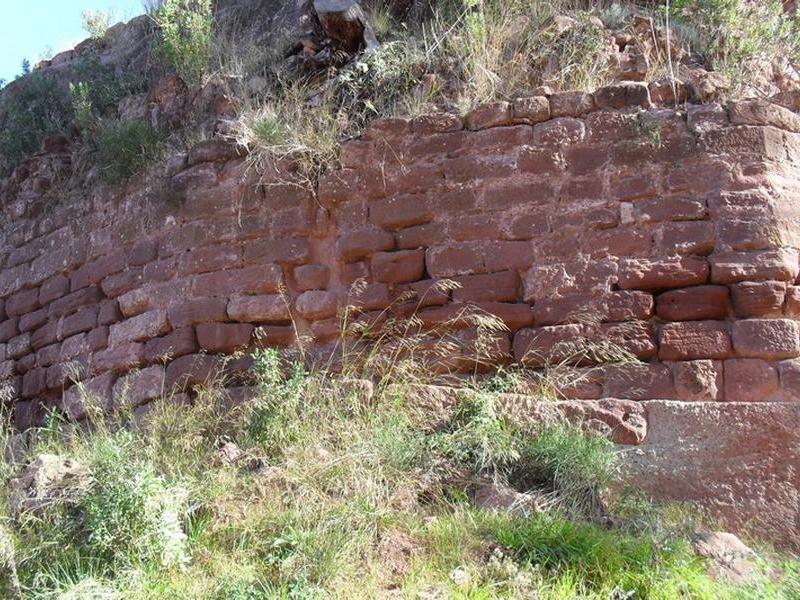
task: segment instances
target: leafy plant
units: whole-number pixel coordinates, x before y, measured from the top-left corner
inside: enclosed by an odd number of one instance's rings
[[[14,90],[5,92],[0,102],[0,175],[6,176],[29,155],[38,150],[44,137],[66,132],[70,121],[70,107],[68,101],[61,92],[55,79],[37,72],[18,82]]]
[[[157,56],[188,83],[198,83],[206,72],[212,53],[212,35],[213,13],[211,0],[166,0],[153,12],[153,17],[159,28],[159,40],[155,49]]]
[[[100,39],[104,36],[111,24],[111,16],[103,11],[95,10],[83,10],[81,13],[83,29],[94,39]]]
[[[109,182],[119,182],[136,174],[163,157],[166,149],[162,135],[147,122],[139,120],[130,121],[115,121],[103,123],[100,127],[96,136],[96,161],[102,175]]]

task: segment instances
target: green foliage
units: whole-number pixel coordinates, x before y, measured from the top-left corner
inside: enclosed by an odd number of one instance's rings
[[[80,82],[76,83],[70,83],[69,88],[71,102],[73,114],[73,122],[79,131],[87,131],[94,123],[95,119],[91,97],[91,90],[89,84],[85,82]]]
[[[158,57],[188,83],[199,83],[208,68],[212,53],[212,41],[213,9],[211,0],[166,0],[153,12],[153,17],[160,30],[160,39],[155,49]]]
[[[81,13],[83,29],[94,39],[100,39],[104,36],[111,24],[111,16],[103,11],[95,10],[83,10]]]
[[[114,183],[128,178],[140,172],[163,157],[166,150],[162,134],[153,128],[150,124],[140,120],[116,121],[102,123],[96,135],[96,160],[102,176],[107,181]]]
[[[55,79],[39,73],[32,73],[24,79],[18,80],[14,90],[7,90],[0,102],[0,113],[2,120],[0,124],[0,176],[6,176],[21,162],[32,153],[38,150],[43,139],[48,136],[64,133],[68,129],[70,118],[70,108],[67,100],[59,89]]]
[[[133,438],[125,432],[120,432],[97,446],[91,471],[94,482],[91,490],[81,498],[80,507],[85,519],[84,526],[88,532],[87,545],[92,557],[110,565],[156,564],[166,568],[183,565],[188,561],[187,538],[182,529],[183,516],[186,510],[186,491],[177,486],[170,486],[156,473],[152,463],[136,458]]]
[[[672,15],[676,22],[685,24],[698,32],[694,50],[707,56],[715,68],[723,72],[735,82],[747,77],[746,63],[754,59],[772,60],[788,57],[796,61],[800,56],[800,30],[796,16],[785,15],[780,0],[768,0],[761,2],[748,2],[744,0],[674,0],[670,7]]]

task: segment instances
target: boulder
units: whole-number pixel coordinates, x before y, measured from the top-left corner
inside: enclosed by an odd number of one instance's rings
[[[753,550],[746,545],[734,534],[725,532],[698,532],[693,538],[693,547],[696,554],[706,559],[709,564],[708,572],[714,579],[724,579],[736,584],[746,582],[752,578],[757,557]]]
[[[59,455],[42,454],[24,468],[16,479],[10,482],[9,506],[11,514],[16,518],[27,513],[40,517],[44,515],[50,506],[71,502],[89,488],[91,479],[88,469],[83,465],[71,459]]]

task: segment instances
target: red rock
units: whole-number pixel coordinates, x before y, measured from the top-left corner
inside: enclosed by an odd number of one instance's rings
[[[193,249],[181,256],[180,269],[186,273],[203,273],[241,267],[243,262],[242,257],[243,253],[241,244],[226,244],[222,245]],[[153,280],[148,271],[146,266],[145,271],[148,280]]]
[[[384,229],[394,230],[426,223],[432,220],[435,215],[429,196],[422,194],[396,196],[376,201],[369,206],[369,218],[370,222]]]
[[[144,358],[146,363],[163,362],[196,352],[198,348],[196,342],[194,329],[191,327],[185,327],[171,332],[165,336],[148,340],[145,345],[144,350]]]
[[[748,319],[734,322],[732,328],[733,346],[739,356],[775,360],[800,356],[800,323],[794,320],[784,319]]]
[[[43,283],[39,291],[39,304],[44,307],[51,302],[66,295],[70,290],[70,281],[65,275],[57,275]]]
[[[97,320],[98,310],[97,306],[89,306],[83,308],[72,314],[61,318],[58,325],[58,339],[64,339],[78,333],[89,331],[97,325]]]
[[[110,298],[115,298],[132,290],[140,287],[144,284],[143,270],[138,267],[133,267],[119,273],[114,274],[104,278],[101,283],[101,288],[104,294]]]
[[[665,254],[689,254],[706,255],[713,251],[716,241],[714,222],[709,221],[686,221],[665,223],[662,227],[658,246]]]
[[[511,269],[524,269],[530,267],[533,262],[533,247],[531,243],[520,241],[474,241],[443,246],[428,248],[426,252],[426,263],[428,274],[433,277],[451,277],[457,275],[463,275],[483,273]]]
[[[695,133],[703,133],[715,129],[720,129],[729,125],[729,120],[727,110],[718,103],[709,103],[711,104],[692,105],[688,105],[687,110],[687,123],[689,130]]]
[[[133,266],[143,266],[155,260],[158,254],[158,245],[157,240],[147,239],[136,242],[128,255],[127,263]]]
[[[649,89],[647,84],[642,82],[622,82],[600,88],[594,92],[593,97],[596,106],[601,109],[617,109],[632,106],[638,106],[644,108],[650,108],[651,104]]]
[[[595,109],[594,100],[591,94],[580,91],[569,91],[554,94],[549,97],[550,111],[553,117],[581,117]]]
[[[88,415],[89,409],[96,407],[104,411],[111,407],[112,389],[116,376],[112,373],[105,373],[98,376],[76,384],[65,391],[62,397],[61,406],[67,417],[73,420],[84,420]]]
[[[535,303],[533,309],[536,325],[553,325],[557,324],[618,321],[643,320],[651,317],[653,310],[653,298],[649,293],[634,291],[616,291],[598,295],[584,294],[572,294],[564,296],[551,298],[543,298]]]
[[[31,336],[28,332],[9,339],[6,345],[6,356],[7,356],[13,359],[18,359],[32,351],[31,340]]]
[[[724,319],[728,316],[729,291],[726,286],[703,285],[682,289],[669,291],[657,296],[656,313],[659,318],[670,321],[708,320]]]
[[[260,296],[244,296],[231,299],[227,306],[227,314],[230,319],[236,321],[260,323],[279,323],[288,322],[291,318],[289,307],[287,299],[280,295],[264,295]]]
[[[109,330],[109,326],[100,326],[89,332],[86,336],[86,340],[89,351],[97,351],[106,348],[108,344]]]
[[[169,321],[172,327],[176,329],[201,323],[221,321],[227,320],[227,304],[225,300],[217,298],[200,298],[198,299],[188,300],[169,308],[168,313]]]
[[[605,397],[636,400],[655,399],[671,399],[675,397],[675,388],[673,384],[672,372],[669,366],[661,364],[629,364],[607,368],[606,373]]]
[[[564,158],[558,150],[550,147],[536,148],[523,147],[520,151],[517,165],[520,172],[524,173],[539,174],[555,174],[564,170],[565,166]]]
[[[184,356],[173,361],[167,366],[165,380],[165,389],[169,393],[174,393],[191,389],[200,386],[213,386],[222,374],[223,363],[218,357],[205,354],[193,354]]]
[[[319,264],[298,265],[294,270],[294,278],[299,291],[317,290],[327,288],[329,281],[329,270],[327,266]]]
[[[236,294],[250,294],[273,293],[277,292],[282,284],[282,270],[277,264],[262,265],[196,275],[192,284],[192,290],[195,294],[203,296],[210,295],[217,295],[224,296]]]
[[[7,341],[19,333],[18,325],[19,321],[18,317],[13,317],[0,322],[0,343]]]
[[[372,256],[371,264],[372,274],[377,281],[391,283],[404,283],[416,281],[422,278],[424,270],[425,251],[421,250],[409,250],[386,253],[377,253]]]
[[[244,154],[243,148],[224,139],[216,138],[199,142],[190,149],[187,160],[187,166],[190,167],[207,162],[223,162],[240,157]]]
[[[611,259],[599,260],[580,259],[575,261],[541,265],[536,265],[529,269],[524,280],[524,300],[533,303],[547,298],[573,294],[600,295],[608,293],[617,282],[618,276],[618,265],[616,261]]]
[[[790,110],[763,99],[748,99],[729,103],[728,110],[730,120],[733,125],[770,125],[786,131],[800,132],[800,117]]]
[[[619,284],[622,289],[663,289],[684,287],[703,284],[707,281],[709,271],[708,262],[704,258],[688,256],[663,259],[649,259],[639,258],[621,259],[619,267]]]
[[[170,327],[166,311],[160,310],[153,310],[130,318],[120,323],[111,326],[109,344],[113,347],[157,337],[169,331]]]
[[[23,398],[31,398],[39,395],[47,389],[47,369],[41,368],[36,368],[25,373],[22,379],[22,390],[21,394]]]
[[[659,198],[637,201],[633,207],[636,214],[636,220],[642,222],[659,222],[673,220],[677,221],[702,219],[706,213],[706,206],[704,201],[690,198],[676,197],[659,197]]]
[[[46,324],[35,331],[31,335],[31,345],[34,350],[47,346],[57,341],[57,322],[51,321]],[[2,340],[2,336],[0,334],[0,341]]]
[[[308,291],[301,294],[297,299],[294,306],[301,317],[311,320],[322,320],[336,315],[338,308],[338,299],[335,293],[327,291]]]
[[[604,167],[609,160],[609,155],[607,149],[603,146],[585,146],[581,145],[568,148],[565,152],[565,158],[568,170],[571,174],[578,175],[585,175],[593,173]]]
[[[786,297],[785,308],[786,316],[796,317],[800,316],[800,286],[789,286],[786,291]]]
[[[98,287],[94,286],[73,292],[50,303],[48,307],[48,311],[51,316],[60,316],[71,312],[83,306],[97,303],[104,299],[103,291]]]
[[[108,300],[101,303],[100,306],[98,316],[98,325],[110,325],[120,321],[124,318],[120,310],[120,306],[118,300]],[[131,314],[130,316],[135,316]]]
[[[311,253],[311,245],[309,239],[299,238],[286,238],[284,239],[270,239],[256,240],[246,244],[244,250],[244,258],[245,264],[272,262],[292,265],[305,263],[309,260]]]
[[[295,342],[295,331],[293,326],[262,326],[256,328],[254,334],[255,345],[262,347],[289,347]]]
[[[155,365],[139,371],[135,371],[118,379],[113,387],[112,396],[114,405],[119,408],[123,407],[134,408],[165,395],[165,368],[159,365]]]
[[[5,311],[8,316],[19,316],[33,311],[39,308],[39,289],[36,288],[17,293],[6,300],[5,305]]]
[[[471,130],[477,130],[509,124],[511,121],[511,105],[507,102],[495,102],[479,106],[467,114],[465,121],[467,127]]]
[[[516,331],[521,328],[531,326],[534,320],[531,308],[529,304],[498,302],[477,302],[472,304],[478,309],[501,320],[510,331]]]
[[[781,361],[778,365],[778,370],[781,389],[781,400],[795,402],[800,401],[800,360],[795,359]]]
[[[769,400],[779,389],[778,374],[776,368],[765,361],[757,359],[731,359],[724,362],[725,400],[732,402],[759,402]]]
[[[567,145],[577,143],[583,140],[586,134],[583,121],[569,117],[561,117],[534,125],[534,143],[538,145]]]
[[[19,332],[29,332],[39,328],[48,321],[48,315],[47,310],[43,308],[26,314],[20,317],[18,323]]]
[[[513,341],[514,360],[527,366],[537,367],[565,362],[574,364],[585,339],[583,326],[578,325],[560,325],[562,326],[527,328],[522,329],[515,334]]]
[[[502,271],[502,272],[454,277],[454,281],[461,286],[453,290],[453,299],[460,302],[514,302],[519,299],[520,291],[520,276],[514,271]]]
[[[254,328],[251,324],[238,323],[234,324],[222,323],[201,323],[196,328],[196,333],[199,346],[202,349],[214,353],[231,353],[236,350],[249,346]]]
[[[61,358],[64,360],[68,360],[73,359],[81,355],[88,354],[89,348],[86,336],[87,335],[82,333],[70,337],[64,340],[61,347]]]
[[[659,339],[659,360],[724,359],[730,356],[733,350],[730,337],[726,323],[718,321],[688,321],[666,324],[661,329]]]
[[[609,194],[612,199],[620,202],[625,201],[635,200],[639,201],[655,197],[659,191],[657,179],[652,174],[646,173],[633,175],[621,174],[612,174],[609,184]]]
[[[441,112],[416,117],[412,119],[411,123],[412,133],[417,134],[428,135],[438,133],[458,131],[463,128],[463,120],[456,115],[449,113]]]
[[[346,262],[352,262],[367,257],[376,252],[392,250],[395,244],[394,238],[390,233],[380,230],[375,229],[373,230],[364,230],[356,231],[345,234],[339,238],[336,247],[337,258]]]
[[[686,401],[714,401],[722,399],[723,385],[723,363],[719,361],[705,360],[680,361],[672,364],[673,373],[677,398]]]
[[[89,286],[100,284],[103,279],[110,276],[124,271],[127,265],[125,256],[123,252],[114,252],[84,265],[75,271],[70,278],[70,287],[73,292]],[[121,278],[115,281],[123,281]]]
[[[742,282],[731,286],[734,311],[738,317],[781,316],[787,287],[785,282],[779,281],[777,282]]]

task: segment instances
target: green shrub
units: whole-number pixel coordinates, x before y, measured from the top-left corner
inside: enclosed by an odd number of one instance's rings
[[[743,0],[674,0],[671,5],[671,12],[676,22],[695,31],[694,50],[706,56],[713,67],[729,76],[735,86],[746,86],[750,77],[747,62],[756,59],[774,60],[788,57],[796,62],[800,57],[800,30],[796,16],[785,15],[780,0],[768,0],[761,2],[750,2]],[[763,65],[757,64],[750,67],[759,70],[763,70]]]
[[[93,486],[80,500],[80,507],[84,517],[84,525],[87,532],[87,546],[93,556],[110,565],[136,565],[155,564],[167,568],[184,564],[188,561],[187,538],[182,528],[183,517],[186,510],[186,492],[177,486],[170,486],[156,473],[152,464],[134,456],[133,437],[122,431],[96,448],[94,461],[91,467]]]
[[[140,120],[131,121],[116,121],[102,124],[96,136],[96,160],[102,176],[107,181],[114,183],[128,178],[140,172],[163,157],[166,150],[163,136],[149,124]]]
[[[0,105],[0,113],[2,120],[0,124],[0,176],[7,176],[22,161],[40,148],[42,140],[47,136],[65,133],[69,125],[71,112],[68,100],[60,90],[55,79],[39,73],[31,73],[27,78],[20,80],[14,90],[5,92]]]
[[[111,23],[111,15],[99,10],[83,10],[81,13],[83,29],[94,39],[99,39],[103,37],[109,28]]]
[[[160,30],[160,38],[155,49],[157,56],[163,61],[188,83],[199,83],[208,67],[212,52],[212,35],[213,13],[211,0],[166,0],[152,15]]]

